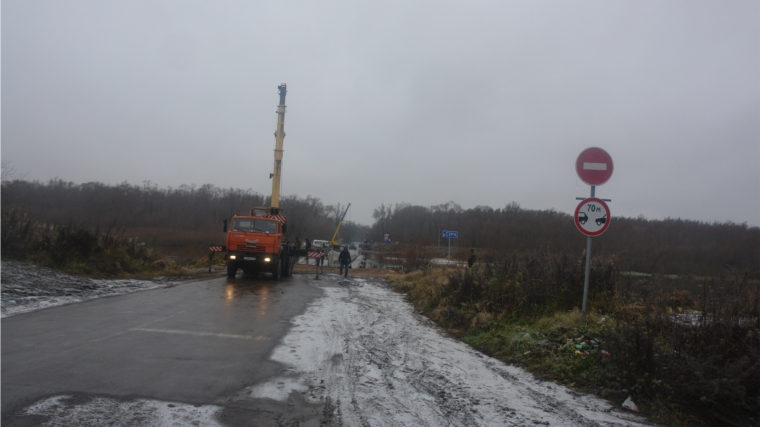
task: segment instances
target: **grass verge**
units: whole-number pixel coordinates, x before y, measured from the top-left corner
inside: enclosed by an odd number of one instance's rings
[[[731,271],[725,272],[715,279],[705,279],[692,293],[678,290],[658,276],[636,277],[619,274],[612,259],[592,262],[590,309],[585,323],[577,307],[581,303],[583,278],[577,261],[560,256],[512,256],[494,265],[480,265],[475,268],[428,268],[391,280],[395,290],[405,293],[415,307],[465,342],[503,361],[525,367],[539,377],[602,396],[619,405],[630,395],[644,414],[667,426],[757,425],[760,420],[760,323],[758,319],[760,288],[757,281]]]
[[[71,274],[105,278],[148,278],[158,276],[188,276],[192,267],[202,267],[202,260],[186,266],[165,258],[144,243],[134,238],[125,236],[122,230],[102,230],[97,228],[76,227],[72,225],[50,225],[33,222],[16,210],[12,210],[2,215],[2,259],[22,261],[57,269]]]

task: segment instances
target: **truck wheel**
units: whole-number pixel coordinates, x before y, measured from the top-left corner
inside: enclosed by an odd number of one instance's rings
[[[278,259],[272,271],[273,279],[275,280],[279,280],[281,276],[281,268],[282,268],[281,264],[281,260]]]
[[[235,278],[235,277],[237,270],[237,266],[233,263],[228,261],[227,266],[227,274],[228,278]]]

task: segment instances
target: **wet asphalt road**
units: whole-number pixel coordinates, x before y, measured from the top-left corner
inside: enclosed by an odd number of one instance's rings
[[[269,360],[268,355],[290,328],[290,319],[303,311],[310,302],[321,295],[321,290],[311,285],[314,276],[296,275],[276,283],[264,275],[254,277],[240,275],[235,279],[220,278],[186,283],[177,286],[99,299],[14,316],[2,320],[2,426],[36,425],[43,421],[39,416],[22,415],[23,408],[45,397],[66,394],[82,399],[100,396],[124,400],[145,398],[188,403],[196,405],[213,404],[225,407],[221,421],[227,425],[282,425],[287,417],[299,424],[318,425],[322,408],[312,407],[296,395],[284,403],[261,401],[245,396],[246,387],[283,373],[283,367]]]

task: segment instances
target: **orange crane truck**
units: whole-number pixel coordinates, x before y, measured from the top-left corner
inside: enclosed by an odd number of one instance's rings
[[[283,149],[286,83],[278,86],[280,98],[277,112],[278,122],[275,134],[276,144],[274,155],[274,172],[269,176],[273,179],[271,203],[271,207],[253,207],[247,216],[233,216],[228,227],[228,221],[224,220],[224,232],[226,232],[225,258],[227,262],[227,276],[234,279],[238,269],[248,273],[263,272],[271,272],[274,279],[279,280],[281,276],[290,276],[299,257],[308,255],[306,251],[290,243],[287,238],[287,219],[279,205],[282,159]]]

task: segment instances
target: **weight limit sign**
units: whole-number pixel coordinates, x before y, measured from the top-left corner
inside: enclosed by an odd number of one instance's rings
[[[582,201],[577,207],[575,211],[575,223],[578,229],[584,234],[592,237],[600,235],[605,232],[609,226],[611,221],[611,217],[609,209],[606,203],[602,200],[598,198],[589,198]]]

